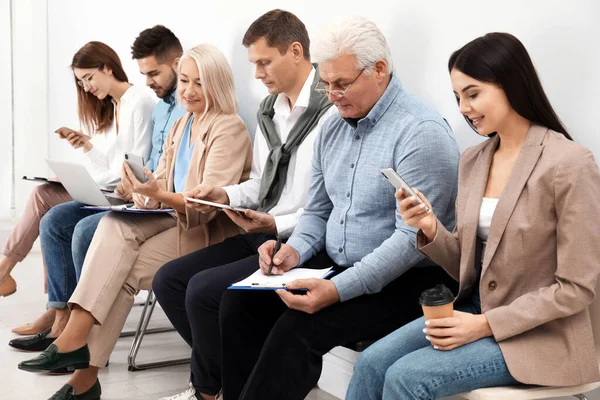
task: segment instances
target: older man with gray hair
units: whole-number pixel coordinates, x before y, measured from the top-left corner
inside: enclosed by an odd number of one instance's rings
[[[314,279],[295,281],[287,289],[305,289],[307,293],[300,295],[287,291],[227,291],[223,297],[220,310],[224,398],[246,400],[263,399],[303,400],[317,382],[321,373],[322,356],[334,347],[366,339],[377,339],[419,316],[418,295],[425,289],[437,283],[453,281],[442,270],[415,249],[415,229],[406,225],[397,211],[393,188],[380,173],[380,168],[393,168],[410,184],[420,189],[430,199],[436,214],[448,229],[453,229],[459,153],[451,128],[440,115],[404,89],[394,72],[390,51],[384,36],[374,23],[362,17],[337,19],[321,33],[311,50],[319,65],[320,81],[317,86],[337,107],[340,113],[327,121],[315,142],[308,202],[291,237],[275,255],[273,272],[279,274],[298,266],[321,268],[333,265],[339,273],[331,279]],[[266,272],[274,253],[275,241],[268,241],[259,248],[260,266]]]

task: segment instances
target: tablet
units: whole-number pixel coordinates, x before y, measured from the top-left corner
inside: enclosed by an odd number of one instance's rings
[[[199,199],[187,197],[183,197],[188,201],[198,203],[218,208],[226,209],[238,212],[244,213],[246,209],[247,208],[236,208],[232,207],[229,205],[207,201]]]

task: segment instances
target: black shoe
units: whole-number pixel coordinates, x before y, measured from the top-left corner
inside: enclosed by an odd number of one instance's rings
[[[49,338],[50,329],[48,329],[39,333],[34,336],[23,337],[14,339],[9,342],[9,346],[21,351],[32,352],[40,352],[44,350],[51,344],[55,341],[56,338]]]
[[[56,345],[52,344],[37,357],[20,363],[19,362],[18,368],[29,372],[48,372],[65,367],[69,370],[84,369],[89,368],[90,354],[87,344],[84,346],[74,351],[66,353],[59,353]]]
[[[50,398],[47,400],[100,400],[101,392],[101,387],[98,379],[93,386],[87,391],[83,393],[79,394],[75,394],[75,391],[72,386],[66,384]]]

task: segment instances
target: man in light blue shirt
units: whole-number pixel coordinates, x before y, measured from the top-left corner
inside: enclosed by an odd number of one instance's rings
[[[256,399],[304,399],[319,379],[323,355],[334,347],[366,339],[377,339],[420,316],[419,295],[423,290],[442,282],[453,282],[446,273],[415,249],[416,231],[404,223],[398,212],[393,187],[380,173],[381,168],[393,168],[411,185],[420,189],[431,201],[435,213],[447,228],[453,229],[459,153],[451,128],[439,114],[406,91],[393,71],[392,59],[385,39],[374,23],[363,18],[355,17],[335,22],[322,34],[312,50],[319,63],[321,81],[318,86],[338,108],[340,116],[329,118],[315,143],[308,202],[291,237],[275,256],[273,273],[280,274],[303,263],[305,267],[324,268],[335,264],[340,272],[330,280],[312,279],[298,281],[286,286],[290,289],[307,288],[306,296],[282,290],[275,292],[229,291],[223,296],[220,313],[223,362],[223,397],[243,400]],[[261,270],[267,272],[275,242],[270,240],[259,248]]]
[[[167,28],[161,25],[157,25],[152,28],[142,31],[132,46],[132,56],[137,62],[141,73],[146,76],[146,85],[152,89],[160,99],[153,111],[152,118],[154,126],[151,155],[145,166],[154,172],[162,155],[164,142],[174,122],[185,114],[185,109],[176,102],[177,73],[176,72],[178,63],[183,51],[181,44],[176,36]]]

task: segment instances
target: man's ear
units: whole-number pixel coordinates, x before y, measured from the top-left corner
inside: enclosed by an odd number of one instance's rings
[[[180,61],[181,57],[178,57],[173,60],[172,65],[173,70],[177,71],[178,69],[178,65]]]
[[[382,80],[388,76],[389,75],[387,62],[381,59],[375,62],[373,69],[375,73],[377,78]]]
[[[295,62],[300,62],[303,58],[304,60],[304,50],[302,46],[299,42],[293,42],[288,50],[289,51],[291,51]]]

